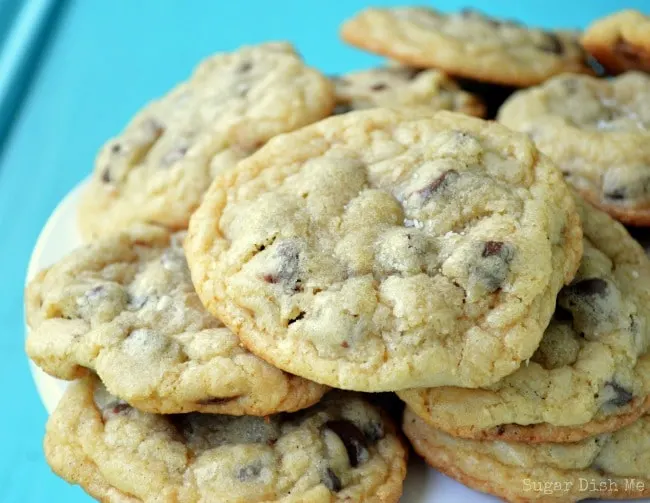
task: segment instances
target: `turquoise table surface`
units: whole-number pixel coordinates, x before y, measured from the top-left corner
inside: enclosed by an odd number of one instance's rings
[[[242,44],[285,38],[295,43],[308,62],[331,74],[372,65],[380,60],[343,45],[337,37],[337,27],[343,19],[370,3],[388,5],[396,2],[352,0],[324,0],[318,3],[302,0],[207,0],[203,1],[159,0],[79,0],[66,3],[28,82],[21,84],[22,99],[9,131],[0,146],[0,350],[5,362],[0,367],[6,410],[0,416],[0,503],[82,502],[91,500],[78,488],[69,486],[51,473],[44,460],[41,446],[46,414],[34,388],[23,350],[23,282],[29,256],[40,229],[59,200],[90,172],[95,153],[103,141],[120,130],[134,112],[147,100],[161,94],[187,75],[198,60],[214,51],[233,49]],[[497,15],[503,15],[541,26],[583,27],[591,20],[623,6],[618,0],[518,2],[508,1],[449,1],[436,2],[441,9],[450,10],[470,5]],[[14,11],[10,0],[0,0],[0,44],[9,27],[8,14]],[[625,1],[625,6],[650,11],[650,0]]]

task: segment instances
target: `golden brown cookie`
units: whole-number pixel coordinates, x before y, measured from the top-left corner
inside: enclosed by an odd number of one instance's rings
[[[387,391],[420,386],[457,385],[472,387],[490,384],[510,373],[533,354],[550,319],[558,290],[572,279],[582,254],[581,230],[573,198],[557,169],[523,136],[497,124],[451,112],[425,113],[379,109],[339,115],[277,138],[214,182],[193,218],[185,245],[194,284],[205,306],[235,331],[250,350],[288,372],[337,387],[369,391]]]
[[[26,312],[30,330],[26,346],[29,357],[46,372],[61,379],[72,379],[87,374],[90,368],[98,374],[112,393],[136,407],[150,412],[173,413],[195,411],[241,415],[262,415],[300,409],[316,403],[326,391],[326,387],[283,372],[245,350],[237,337],[204,309],[194,289],[181,244],[184,233],[173,234],[161,228],[143,227],[100,240],[74,251],[50,268],[42,272],[29,284],[26,294]]]
[[[80,485],[93,496],[113,503],[152,502],[168,503],[341,502],[393,503],[399,500],[406,471],[406,451],[391,421],[357,395],[333,392],[318,405],[298,413],[273,415],[266,418],[209,414],[154,415],[133,409],[107,392],[95,377],[89,376],[70,386],[48,422],[45,443],[46,459],[55,472],[68,481]]]
[[[407,408],[403,424],[404,431],[416,451],[428,464],[473,489],[495,495],[510,503],[569,503],[591,498],[598,499],[636,499],[650,496],[650,416],[645,416],[629,426],[614,433],[597,436],[572,444],[541,444],[509,443],[501,441],[484,441],[455,438],[428,425]]]
[[[616,430],[636,420],[650,407],[650,262],[641,246],[629,235],[623,226],[587,203],[577,200],[584,233],[584,253],[581,265],[573,282],[560,291],[554,316],[535,354],[515,372],[489,387],[478,389],[443,387],[407,390],[398,393],[411,409],[432,426],[455,436],[478,439],[497,439],[533,442],[572,442],[600,433]]]
[[[630,70],[641,70],[650,73],[650,17],[635,10],[624,10],[597,20],[589,26],[582,38],[582,44],[598,61],[608,72],[615,75]]]
[[[293,130],[329,115],[334,107],[333,87],[327,78],[305,65],[289,43],[267,43],[255,46],[245,46],[233,52],[216,54],[201,62],[188,80],[178,85],[163,97],[148,104],[135,116],[118,136],[108,141],[98,153],[92,178],[83,195],[79,210],[80,229],[87,240],[123,230],[137,222],[161,225],[173,230],[185,229],[191,214],[199,204],[203,194],[216,174],[230,168],[275,135]]]
[[[525,26],[513,21],[493,18],[471,9],[466,9],[456,13],[446,14],[429,7],[396,7],[392,8],[368,8],[343,24],[341,31],[342,39],[353,45],[389,57],[406,65],[421,68],[437,68],[452,75],[504,85],[523,87],[539,84],[550,77],[563,72],[592,73],[576,34],[568,32],[550,32]]]

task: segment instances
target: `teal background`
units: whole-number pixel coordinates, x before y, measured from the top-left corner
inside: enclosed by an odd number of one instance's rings
[[[285,38],[295,43],[308,62],[331,74],[372,65],[380,60],[343,45],[336,35],[341,21],[366,5],[390,5],[396,2],[349,0],[323,0],[316,2],[301,0],[222,0],[206,1],[156,0],[79,0],[62,3],[46,40],[39,40],[19,83],[0,117],[11,128],[0,140],[0,334],[0,353],[4,359],[0,372],[4,395],[4,411],[0,415],[0,502],[25,503],[91,501],[79,488],[72,487],[52,475],[44,460],[41,445],[46,415],[34,388],[23,351],[23,322],[22,289],[28,259],[40,229],[59,200],[90,172],[96,150],[109,137],[118,132],[138,108],[149,99],[161,94],[187,75],[198,60],[215,51],[235,49],[238,45]],[[592,19],[622,7],[620,2],[613,0],[521,2],[493,1],[438,1],[434,5],[447,11],[471,5],[496,15],[503,15],[544,27],[583,27]],[[24,2],[0,0],[0,45],[11,26],[12,15],[20,11]],[[650,1],[626,1],[625,6],[650,11]]]

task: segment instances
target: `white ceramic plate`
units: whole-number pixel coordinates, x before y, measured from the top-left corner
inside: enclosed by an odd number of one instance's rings
[[[67,195],[54,211],[41,233],[32,254],[27,273],[27,281],[42,269],[52,264],[83,243],[77,229],[76,208],[83,184],[78,186]],[[407,503],[448,503],[452,502],[477,503],[497,503],[498,499],[472,490],[429,468],[415,455],[411,459],[403,497],[401,501]],[[49,376],[30,362],[30,366],[38,391],[45,406],[51,414],[66,388],[67,383]],[[650,503],[650,500],[642,500],[646,503]]]

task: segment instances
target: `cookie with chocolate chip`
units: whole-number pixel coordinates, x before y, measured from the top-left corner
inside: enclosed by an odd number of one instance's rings
[[[556,77],[538,87],[520,91],[512,96],[499,111],[498,120],[512,129],[526,132],[543,152],[554,160],[567,179],[587,200],[626,224],[635,225],[650,225],[650,76],[639,72],[629,72],[609,80],[568,74]]]
[[[391,421],[361,398],[351,394],[333,393],[316,406],[297,413],[278,414],[267,418],[208,414],[156,415],[133,409],[106,391],[96,378],[89,376],[71,385],[48,422],[45,440],[45,453],[48,462],[55,472],[68,481],[80,485],[93,496],[103,501],[199,503],[213,501],[233,503],[256,502],[289,502],[306,501],[390,503],[399,501],[406,472],[406,451]]]
[[[616,75],[631,70],[638,70],[650,72],[650,17],[636,10],[627,10],[618,12],[596,21],[588,27],[582,38],[582,44],[610,74]]]
[[[50,268],[41,272],[27,287],[26,310],[30,331],[26,344],[28,356],[50,375],[67,380],[83,376],[91,369],[98,374],[112,393],[134,406],[150,412],[175,413],[194,411],[231,414],[264,415],[280,411],[292,411],[315,404],[326,391],[325,387],[278,370],[242,348],[239,339],[203,308],[193,287],[181,243],[183,234],[172,234],[161,228],[144,227],[97,241],[75,251]]]
[[[581,228],[573,199],[558,170],[538,152],[527,137],[490,122],[456,113],[377,109],[340,115],[271,140],[264,148],[215,180],[192,219],[185,247],[194,283],[205,306],[235,331],[249,349],[279,368],[324,384],[361,391],[386,391],[423,386],[454,385],[476,387],[492,383],[512,372],[535,351],[552,314],[558,290],[572,279],[582,254]]]
[[[516,503],[541,502],[574,502],[586,499],[633,499],[650,497],[650,416],[644,416],[632,424],[614,433],[591,437],[576,443],[564,444],[546,443],[540,444],[512,443],[501,441],[481,441],[456,438],[432,427],[407,408],[403,424],[404,431],[416,451],[432,467],[474,489],[497,496],[508,502]]]
[[[427,7],[396,7],[392,8],[370,8],[361,12],[342,26],[341,35],[345,41],[357,47],[389,57],[406,65],[422,68],[437,68],[451,75],[498,84],[522,87],[535,85],[561,72],[592,73],[576,34],[569,32],[551,32],[524,26],[515,21],[493,18],[469,8],[449,15]]]
[[[333,78],[337,103],[335,113],[339,114],[355,110],[380,107],[425,107],[432,111],[445,110],[455,111],[466,114],[481,117],[485,114],[485,107],[477,97],[460,89],[458,85],[442,72],[435,70],[419,70],[407,67],[394,66],[353,72]]]
[[[292,130],[318,120],[330,114],[334,105],[333,87],[327,78],[305,65],[288,43],[268,43],[256,46],[244,47],[234,52],[217,54],[200,63],[190,78],[173,89],[165,96],[146,105],[118,136],[108,141],[98,153],[91,181],[83,196],[79,211],[80,228],[85,239],[100,237],[126,228],[133,223],[143,222],[161,225],[173,230],[185,229],[191,213],[197,206],[215,174],[231,167],[239,160],[256,150],[272,136]]]
[[[584,255],[576,278],[559,292],[554,316],[536,352],[517,371],[491,386],[481,389],[443,387],[403,391],[398,394],[415,413],[432,426],[455,436],[477,439],[497,439],[532,442],[574,442],[596,434],[616,430],[638,419],[650,406],[650,262],[642,248],[619,223],[586,203],[578,201],[584,233]]]

